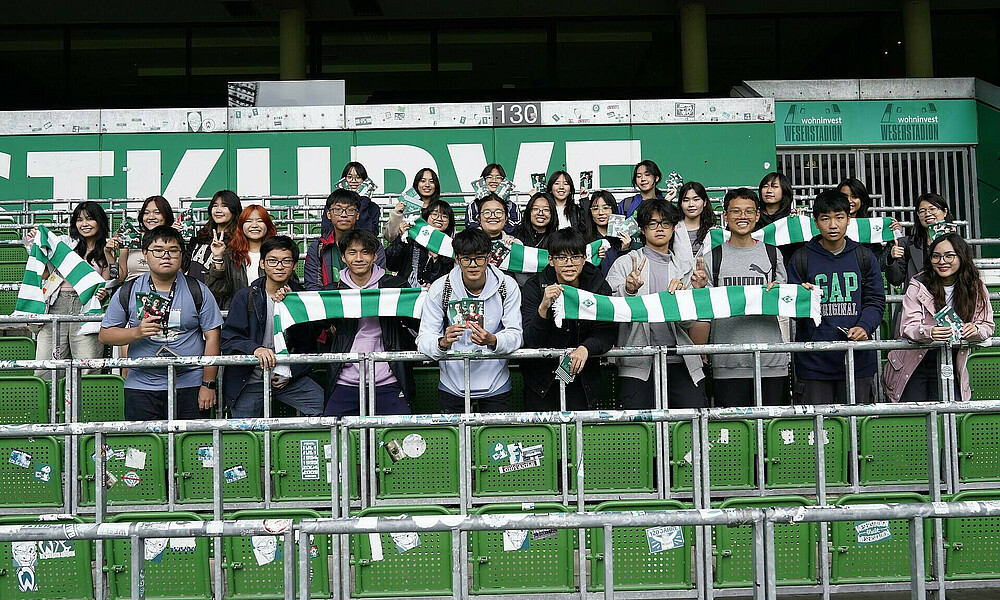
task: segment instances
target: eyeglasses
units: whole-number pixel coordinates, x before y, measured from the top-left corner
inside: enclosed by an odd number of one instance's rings
[[[649,221],[646,227],[650,229],[663,229],[665,230],[674,228],[674,224],[668,221]]]
[[[362,181],[362,177],[358,175],[352,174],[348,174],[345,178],[346,180],[351,181]]]
[[[612,212],[613,210],[609,205],[603,204],[598,205],[596,204],[592,204],[590,210],[593,212]]]
[[[354,208],[340,208],[332,207],[328,209],[329,213],[336,216],[354,216],[358,214],[358,210]]]
[[[435,211],[428,214],[428,219],[432,219],[447,220],[448,216],[443,213],[439,211]]]
[[[458,257],[458,261],[461,265],[466,267],[483,265],[487,263],[488,257],[484,255],[478,256],[462,256]]]
[[[550,209],[546,208],[532,208],[531,213],[533,214],[546,215],[551,213]]]
[[[153,257],[158,258],[170,257],[171,258],[180,256],[181,252],[181,249],[149,249],[148,251]]]
[[[575,264],[581,262],[585,259],[585,255],[559,255],[557,256],[550,256],[550,260],[555,264],[562,265]]]
[[[267,266],[272,267],[282,266],[289,267],[293,266],[295,264],[295,260],[291,258],[278,259],[270,258],[263,260]]]
[[[752,217],[757,214],[757,210],[755,209],[738,210],[734,209],[729,209],[725,211],[727,215],[730,215],[738,218],[743,216],[748,217]]]
[[[501,175],[497,174],[492,174],[485,177],[486,182],[487,181],[496,181],[498,182],[503,180],[505,178]]]
[[[481,215],[488,218],[497,217],[503,217],[506,212],[502,209],[496,209],[494,210],[485,210],[481,211]]]
[[[945,212],[935,207],[931,207],[929,208],[922,208],[916,211],[919,216],[924,216],[935,213],[940,212]]]
[[[955,261],[958,257],[957,253],[952,252],[942,253],[933,253],[929,256],[932,263],[938,263],[943,262],[950,263]]]

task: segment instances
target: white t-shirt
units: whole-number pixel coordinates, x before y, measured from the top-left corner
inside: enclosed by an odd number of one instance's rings
[[[260,252],[248,252],[249,263],[246,268],[247,279],[248,285],[260,277],[259,272]]]
[[[949,286],[943,286],[945,299],[945,305],[948,307],[954,308],[953,304],[955,285]]]

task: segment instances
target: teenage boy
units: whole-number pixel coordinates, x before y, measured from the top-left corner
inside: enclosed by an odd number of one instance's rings
[[[861,341],[870,339],[881,322],[885,306],[885,292],[878,262],[871,250],[845,237],[850,218],[850,205],[846,195],[836,190],[829,190],[818,194],[813,205],[813,218],[820,233],[793,255],[788,267],[788,282],[802,284],[809,288],[816,286],[822,290],[822,321],[817,327],[810,319],[797,319],[796,340],[801,342],[846,340]],[[813,353],[795,353],[796,391],[799,402],[810,404],[848,403],[845,358],[845,352],[817,352]],[[860,351],[855,353],[856,402],[861,403],[871,402],[873,382],[878,358],[876,351]]]
[[[723,216],[731,235],[726,243],[713,249],[707,260],[698,259],[698,267],[692,277],[692,287],[743,286],[762,286],[768,288],[786,281],[786,273],[781,253],[776,247],[756,240],[751,236],[763,208],[756,192],[744,187],[729,191],[723,201]],[[717,354],[712,359],[716,407],[755,406],[754,363],[752,354]],[[714,320],[711,327],[711,343],[780,343],[782,339],[777,316],[745,316]],[[764,405],[778,405],[787,386],[788,355],[784,353],[761,353],[762,401]]]
[[[308,249],[304,269],[304,285],[307,290],[321,290],[336,283],[342,270],[345,266],[340,253],[337,242],[343,235],[357,227],[362,202],[360,196],[352,191],[338,188],[328,196],[323,214],[332,222],[333,227],[328,235],[312,243]],[[384,268],[385,264],[384,251],[380,248],[376,258],[376,264]]]
[[[157,226],[145,234],[140,245],[150,271],[122,285],[109,302],[98,337],[103,344],[128,347],[128,358],[218,356],[220,349],[220,330],[223,320],[214,297],[204,284],[179,273],[184,242],[178,230],[168,226]],[[167,368],[129,368],[125,384],[125,420],[160,420],[168,418]],[[176,417],[180,419],[198,418],[216,403],[216,378],[218,366],[176,368]],[[149,312],[146,307],[155,307],[156,314],[143,315]]]
[[[554,321],[552,305],[561,294],[563,285],[577,288],[608,297],[613,293],[599,268],[585,261],[586,240],[579,232],[567,228],[552,233],[548,239],[549,265],[542,272],[528,280],[524,288],[521,308],[524,331],[524,346],[530,348],[571,348],[569,372],[574,378],[566,387],[567,410],[592,410],[599,398],[601,382],[600,362],[597,356],[611,350],[617,337],[616,325],[611,322],[565,319],[561,328]],[[559,359],[535,359],[520,362],[525,388],[525,409],[533,411],[560,411],[559,381],[555,374]]]
[[[522,346],[521,292],[515,281],[487,262],[492,248],[490,237],[480,229],[466,229],[456,235],[452,241],[457,264],[451,272],[435,281],[430,288],[423,308],[417,342],[418,349],[433,359],[441,359],[448,351],[511,353]],[[511,384],[507,361],[503,359],[471,360],[470,398],[478,403],[478,412],[500,412],[509,410]],[[462,360],[440,361],[439,397],[444,412],[456,413],[465,411],[465,368]],[[470,319],[472,309],[478,305],[479,317]]]
[[[333,334],[329,353],[358,353],[411,351],[417,349],[410,328],[417,329],[417,320],[395,317],[368,317],[359,319],[336,319],[329,321]],[[337,243],[346,266],[341,272],[335,289],[345,290],[403,288],[410,287],[405,280],[389,274],[380,266],[375,264],[376,257],[382,246],[375,234],[363,229],[355,229],[343,235]],[[375,362],[375,415],[410,414],[409,401],[413,391],[412,362]],[[360,373],[358,363],[331,363],[327,369],[326,409],[324,415],[338,417],[359,414],[360,390]]]
[[[286,293],[303,290],[302,286],[291,279],[300,256],[298,246],[289,236],[273,236],[262,243],[260,249],[260,263],[265,275],[237,292],[233,298],[222,332],[222,353],[232,355],[256,355],[259,365],[229,366],[223,372],[223,396],[233,418],[262,417],[264,388],[263,369],[271,369],[272,398],[292,407],[308,417],[323,413],[324,398],[322,388],[308,376],[311,364],[276,365],[274,347],[274,324],[275,304],[282,301]],[[316,353],[317,327],[311,323],[302,323],[288,328],[284,334],[289,353]]]
[[[636,211],[636,219],[645,240],[645,246],[627,253],[617,259],[608,273],[607,281],[614,294],[623,297],[653,294],[665,291],[672,293],[686,288],[693,273],[695,262],[692,256],[689,238],[684,232],[675,236],[675,227],[683,217],[675,205],[662,198],[654,198],[641,202]],[[693,355],[668,355],[666,374],[668,408],[701,408],[707,405],[701,356]],[[643,409],[654,408],[653,356],[619,357],[620,395],[624,409]],[[621,323],[616,346],[623,347],[643,347],[654,346],[673,347],[693,344],[688,332],[695,321],[672,323]]]

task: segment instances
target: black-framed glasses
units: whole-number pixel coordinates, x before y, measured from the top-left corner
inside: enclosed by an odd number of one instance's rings
[[[169,258],[177,257],[181,255],[181,249],[149,249],[148,251],[153,257],[158,258],[171,257]]]
[[[270,258],[266,258],[264,261],[265,264],[270,267],[276,267],[280,265],[286,267],[290,267],[294,265],[296,261],[290,257],[288,258],[280,259]]]
[[[468,267],[473,266],[485,265],[489,258],[485,255],[480,255],[478,256],[461,256],[457,258],[460,265]]]
[[[958,254],[954,252],[948,252],[944,253],[933,253],[929,256],[932,263],[937,263],[944,262],[949,263],[953,262],[958,258]]]
[[[556,256],[550,256],[550,260],[555,264],[562,265],[574,264],[582,262],[585,258],[585,255],[558,255]]]
[[[662,220],[658,221],[654,220],[647,223],[646,227],[650,229],[672,229],[675,224],[668,221]]]
[[[495,209],[493,210],[485,210],[481,211],[481,215],[488,218],[497,217],[503,217],[506,212],[502,209]]]
[[[341,215],[346,216],[354,216],[358,214],[358,210],[354,208],[342,208],[332,207],[328,209],[329,214],[330,213],[337,216]]]
[[[757,213],[757,209],[736,210],[738,209],[726,209],[726,214],[737,218],[742,217],[754,217]]]

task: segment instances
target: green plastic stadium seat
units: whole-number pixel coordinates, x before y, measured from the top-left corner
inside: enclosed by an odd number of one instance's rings
[[[25,264],[24,260],[19,262],[0,262],[0,282],[17,283],[21,282],[23,278],[25,269]]]
[[[986,349],[977,349],[971,353],[968,359],[967,366],[974,400],[993,400],[1000,399],[1000,353],[995,347]],[[995,305],[1000,301],[992,301]]]
[[[458,430],[453,427],[430,428],[420,427],[416,428],[394,428],[379,430],[377,434],[377,461],[376,472],[378,476],[378,498],[431,498],[458,497],[460,479]],[[389,447],[403,449],[405,456],[396,460],[390,454]],[[409,450],[413,455],[405,453]]]
[[[959,477],[962,482],[1000,481],[1000,422],[1000,413],[972,413],[958,416]]]
[[[953,580],[968,579],[1000,579],[1000,518],[976,517],[945,519],[946,557],[946,577]],[[968,490],[956,494],[950,501],[1000,501],[1000,490]]]
[[[255,433],[240,431],[227,431],[222,433],[223,496],[226,501],[262,501],[263,495],[261,478],[262,446],[260,439]],[[214,498],[213,485],[213,472],[211,455],[212,443],[212,433],[180,433],[176,439],[176,452],[178,503],[209,502]]]
[[[256,557],[252,537],[224,537],[223,544],[225,557],[227,589],[224,597],[231,600],[276,599],[284,598],[284,563],[280,551],[272,562],[260,564]],[[330,598],[330,579],[328,567],[329,545],[329,536],[315,536],[310,539],[311,561],[311,598]],[[320,518],[320,513],[307,509],[270,509],[266,510],[243,510],[226,517],[235,520],[291,519],[296,523],[304,519]],[[295,593],[298,594],[298,542],[292,547],[296,557],[295,582]],[[282,535],[275,535],[278,549],[283,549]]]
[[[909,525],[907,520],[888,520],[889,537],[879,540],[884,533],[875,521],[866,524],[855,522],[839,522],[831,524],[832,556],[831,566],[832,570],[831,582],[835,584],[844,583],[873,583],[910,581]],[[849,494],[838,498],[836,506],[891,503],[928,502],[927,497],[911,492]],[[932,527],[926,521],[924,526],[927,573],[930,578],[930,549]],[[872,538],[860,544],[858,540],[858,529],[865,529]]]
[[[64,462],[61,445],[56,438],[36,436],[31,438],[0,438],[0,507],[24,507],[63,506],[63,489],[62,466]],[[45,465],[51,467],[47,471]]]
[[[7,315],[12,314],[15,308],[18,294],[18,290],[0,290],[0,315]]]
[[[158,505],[167,503],[165,440],[157,434],[116,434],[105,436],[107,471],[114,476],[114,484],[106,491],[107,506],[134,505],[141,504]],[[93,505],[95,501],[95,483],[94,436],[81,437],[79,460],[81,475],[81,505]],[[127,455],[130,449],[146,454],[143,468],[137,468],[142,462],[136,454],[130,463]]]
[[[272,436],[272,468],[270,473],[273,478],[273,499],[277,502],[312,501],[329,506],[331,499],[331,483],[328,478],[329,468],[326,447],[330,445],[330,430],[287,430],[274,432]],[[360,477],[358,454],[359,446],[359,437],[356,430],[350,433],[352,438],[349,463],[354,469],[350,478],[350,493],[352,499],[359,499]],[[319,474],[315,473],[307,462],[305,472],[303,468],[303,457],[311,459],[311,454],[317,447],[319,452]],[[330,449],[330,460],[336,460],[339,455],[339,447]]]
[[[542,539],[532,539],[536,532],[527,532],[527,548],[505,551],[502,531],[473,531],[471,544],[473,581],[472,593],[526,594],[575,591],[575,570],[573,562],[575,531],[568,529],[557,529],[551,538],[551,531]],[[571,512],[568,508],[556,503],[536,503],[532,509],[520,504],[500,504],[483,506],[475,512],[482,515],[521,513],[548,513]],[[518,536],[512,536],[511,542],[520,541]]]
[[[115,375],[94,374],[80,376],[81,385],[80,398],[81,405],[79,422],[89,422],[120,421],[124,420],[124,381],[122,377]],[[58,398],[63,398],[65,393],[65,379],[59,379]],[[60,403],[59,415],[65,417],[65,403]]]
[[[485,426],[473,429],[473,450],[474,496],[509,496],[539,494],[554,494],[559,492],[559,432],[557,427],[544,424],[517,426]],[[524,448],[540,445],[542,454],[536,466],[511,471],[510,457],[504,456],[495,462],[492,456],[499,446],[519,444]],[[529,464],[527,460],[522,465]]]
[[[692,589],[691,551],[694,541],[694,527],[681,527],[683,540],[682,545],[652,553],[650,549],[645,527],[618,527],[613,529],[614,590],[626,591]],[[690,507],[674,500],[623,500],[603,502],[594,508],[594,512],[658,511],[678,510]],[[604,530],[595,528],[589,535],[590,543],[588,557],[591,567],[590,592],[604,591]]]
[[[19,591],[16,577],[11,567],[5,568],[0,577],[0,600],[12,600],[16,598],[59,598],[90,599],[94,598],[94,584],[92,564],[93,556],[92,542],[78,539],[66,542],[60,541],[35,541],[38,560],[35,565],[35,580],[38,587],[37,592],[25,593]],[[24,525],[37,523],[43,520],[27,516],[0,517],[0,525]],[[13,565],[12,542],[0,543],[0,560],[5,565]],[[49,523],[55,522],[70,525],[74,523],[83,523],[81,519],[61,514],[57,520],[46,517],[44,522]]]
[[[353,597],[383,597],[448,596],[452,595],[452,538],[450,532],[421,532],[401,534],[352,535],[350,540],[352,556],[355,564]],[[384,517],[431,515],[449,515],[449,511],[443,507],[431,505],[415,505],[406,507],[389,506],[369,507],[359,512],[358,517]],[[383,560],[374,560],[372,554],[373,537],[379,540]],[[419,543],[414,547],[408,547],[405,537],[412,541],[415,536]],[[404,542],[404,547],[397,546],[397,541]]]
[[[655,438],[654,427],[649,423],[610,423],[606,424],[589,424],[583,426],[584,489],[586,493],[652,492],[656,490],[653,476],[655,451]],[[568,455],[570,492],[575,494],[577,481],[575,425],[568,427]]]
[[[0,337],[0,361],[19,360],[35,360],[36,356],[35,342],[31,338],[25,337]],[[32,370],[28,369],[2,369],[0,372],[0,377],[11,376],[29,376],[33,374]]]
[[[4,246],[0,246],[0,263],[26,263],[28,257],[27,250],[21,245],[16,245],[12,246],[6,245]]]
[[[859,420],[859,448],[860,464],[859,476],[861,485],[927,483],[929,470],[926,418],[922,415],[914,416],[893,416],[865,417]],[[939,420],[939,450],[942,439],[942,428]]]
[[[0,377],[0,424],[6,425],[13,424],[40,424],[49,422],[49,409],[50,401],[48,387],[45,381],[39,378],[31,376]]]
[[[815,524],[799,524],[779,523],[775,525],[775,574],[778,585],[809,585],[817,582],[816,559],[818,529]],[[716,550],[717,560],[715,582],[720,587],[748,587],[753,585],[753,538],[751,525],[736,527],[715,527]],[[721,504],[720,508],[755,508],[811,506],[813,502],[801,496],[774,496],[761,498],[731,498]]]
[[[756,447],[756,433],[754,424],[745,420],[712,421],[708,424],[710,445],[709,455],[710,485],[712,490],[739,490],[752,489],[755,483],[754,462]],[[671,490],[676,491],[690,491],[692,487],[692,479],[693,465],[691,459],[692,443],[690,422],[678,422],[671,427],[671,449],[670,460],[672,467]]]
[[[211,576],[209,552],[210,538],[196,538],[173,538],[153,544],[167,543],[160,554],[145,560],[144,568],[145,580],[145,598],[150,599],[211,599]],[[131,541],[125,538],[106,542],[109,599],[131,598]],[[185,521],[202,521],[201,517],[194,513],[175,511],[176,512],[122,513],[112,517],[107,521],[111,523]],[[151,555],[150,542],[147,538],[146,543],[147,550]]]
[[[767,422],[765,433],[766,446],[765,467],[765,480],[767,488],[791,488],[814,487],[816,479],[814,421],[810,419],[776,419]],[[848,456],[847,425],[844,419],[828,418],[823,421],[826,438],[824,442],[827,486],[842,486],[848,484]]]

